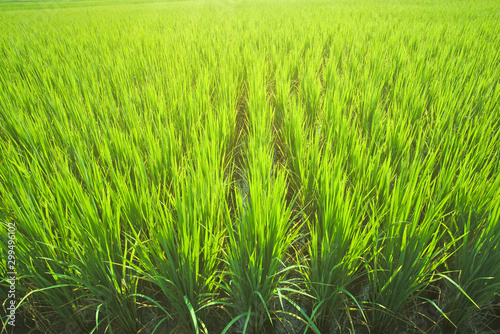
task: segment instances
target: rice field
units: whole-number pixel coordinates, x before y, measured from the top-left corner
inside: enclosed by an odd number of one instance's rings
[[[262,1],[228,0],[168,2],[139,0],[0,2],[0,292],[2,333],[327,333],[500,333],[500,2],[487,0],[402,0]],[[15,270],[14,298],[10,277]],[[7,309],[14,299],[15,311]]]

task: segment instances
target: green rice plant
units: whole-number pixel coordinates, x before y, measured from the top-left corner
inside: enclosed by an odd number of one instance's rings
[[[232,299],[232,303],[237,311],[237,319],[243,319],[243,332],[260,332],[266,318],[270,319],[273,311],[269,309],[272,300],[278,297],[279,289],[286,287],[286,276],[290,268],[286,266],[286,253],[296,237],[297,227],[291,224],[291,209],[286,207],[286,202],[283,195],[286,188],[286,180],[282,172],[278,172],[277,176],[269,180],[269,170],[261,166],[266,163],[269,168],[270,152],[261,148],[259,156],[253,156],[253,163],[249,163],[249,198],[240,193],[239,197],[237,222],[234,228],[229,229],[228,267],[230,280],[225,287]],[[249,140],[249,149],[253,143]]]
[[[46,209],[47,202],[43,203],[38,202],[39,195],[33,190],[39,187],[46,187],[45,183],[35,177],[41,175],[40,164],[35,159],[32,164],[28,164],[18,156],[9,156],[18,159],[10,161],[16,169],[11,169],[8,176],[3,169],[1,176],[2,192],[7,194],[5,187],[14,187],[19,190],[14,194],[4,196],[2,202],[11,219],[17,223],[16,240],[16,262],[18,267],[27,269],[18,270],[19,280],[26,284],[18,284],[19,295],[27,294],[31,290],[39,289],[43,290],[48,289],[54,290],[41,294],[41,301],[58,308],[54,310],[67,319],[73,319],[84,328],[83,319],[78,316],[75,306],[82,295],[78,293],[72,293],[73,288],[67,279],[59,279],[49,272],[62,270],[71,259],[65,251],[53,246],[58,237],[54,232],[55,228],[53,220],[47,220]],[[51,263],[51,259],[58,259],[63,261]],[[5,233],[2,237],[2,242],[6,242]],[[69,243],[68,238],[63,241]],[[56,287],[61,284],[60,290]],[[9,152],[11,148],[4,151]],[[63,233],[68,232],[67,228]]]
[[[498,274],[500,270],[500,261],[497,250],[500,244],[500,237],[496,231],[499,219],[498,206],[496,204],[484,218],[472,214],[473,208],[468,209],[468,214],[459,215],[457,219],[464,220],[464,236],[460,241],[458,248],[450,267],[452,271],[446,281],[448,288],[446,295],[443,299],[443,310],[447,315],[445,327],[453,329],[459,327],[481,309],[490,305],[492,300],[499,290],[500,282]],[[486,327],[488,323],[484,322],[481,326]]]
[[[318,207],[315,220],[309,222],[310,237],[309,246],[309,252],[310,262],[305,273],[307,284],[315,301],[311,317],[315,320],[318,327],[326,329],[326,325],[335,327],[334,323],[348,304],[353,304],[360,308],[361,306],[349,291],[353,282],[360,277],[361,270],[363,263],[363,257],[369,251],[370,243],[374,229],[369,225],[365,224],[366,206],[370,203],[361,196],[358,189],[349,186],[348,181],[342,169],[342,163],[335,158],[325,157],[318,171]],[[333,320],[328,323],[327,319]]]
[[[244,187],[239,190],[237,201],[237,214],[235,224],[228,224],[229,243],[227,253],[228,279],[225,283],[224,287],[231,299],[231,304],[237,313],[225,329],[225,333],[234,323],[239,322],[239,329],[244,333],[255,333],[263,330],[265,319],[272,321],[275,310],[270,308],[272,302],[291,285],[287,280],[287,273],[291,268],[287,263],[286,253],[297,236],[297,228],[291,221],[291,208],[287,204],[285,197],[287,181],[284,171],[274,167],[271,152],[271,133],[272,115],[270,109],[267,105],[263,82],[263,73],[258,70],[263,68],[258,65],[249,77],[249,94],[248,107],[250,119],[250,131],[247,141],[245,170],[248,190],[247,194]]]
[[[299,96],[303,99],[305,122],[304,126],[308,129],[314,128],[316,124],[322,109],[322,96],[323,88],[321,84],[319,72],[321,68],[323,59],[321,51],[319,47],[315,45],[311,45],[309,52],[305,55],[304,63],[308,65],[304,67],[302,77],[300,81],[301,86]]]
[[[316,203],[315,202],[316,169],[319,164],[320,156],[320,134],[312,134],[315,130],[307,127],[304,109],[296,100],[282,110],[286,116],[285,117],[282,136],[283,135],[286,148],[288,167],[290,173],[289,186],[297,200],[300,209],[307,217],[315,212]]]
[[[457,240],[446,241],[444,237],[448,230],[442,222],[444,217],[442,211],[451,195],[433,191],[435,186],[429,176],[433,161],[430,156],[423,164],[413,165],[408,165],[396,180],[385,213],[378,213],[383,215],[383,222],[376,230],[377,235],[373,239],[373,259],[367,267],[370,281],[370,292],[372,305],[371,318],[372,325],[379,331],[387,330],[388,326],[397,318],[404,320],[398,315],[409,301],[419,298],[420,293],[431,283],[437,279],[436,271],[450,256],[449,250]],[[420,178],[412,177],[420,174]]]
[[[228,208],[225,200],[228,180],[224,174],[224,137],[219,125],[215,119],[207,124],[197,143],[193,148],[192,165],[175,175],[172,196],[158,207],[155,219],[147,222],[149,229],[148,239],[137,250],[139,265],[135,266],[136,270],[160,289],[165,295],[179,317],[187,327],[196,332],[207,331],[205,324],[206,319],[204,309],[215,301],[217,294],[216,289],[220,274],[220,258],[226,232],[224,228],[228,217]],[[151,300],[169,315],[166,308],[150,297],[139,294],[138,296]],[[162,322],[169,318],[165,317]]]
[[[18,303],[21,307],[25,298],[32,294],[52,307],[57,306],[54,310],[65,318],[74,321],[83,329],[88,330],[89,326],[97,328],[103,321],[130,329],[135,328],[135,302],[127,296],[134,292],[137,280],[128,274],[125,266],[129,252],[126,244],[122,247],[121,230],[112,225],[119,222],[119,214],[114,214],[119,208],[112,208],[110,193],[94,193],[92,197],[75,179],[66,178],[64,182],[45,171],[50,168],[42,153],[35,155],[36,159],[24,169],[24,162],[12,162],[20,167],[18,176],[9,182],[17,182],[17,188],[22,191],[15,197],[9,197],[9,206],[13,211],[13,216],[20,226],[19,234],[33,236],[19,243],[20,253],[19,262],[23,269],[21,279],[26,279],[29,283],[24,289],[28,294]],[[86,177],[86,189],[92,190],[95,185],[103,181],[95,170],[87,170],[83,161],[79,160],[79,167]],[[82,316],[82,311],[91,309],[95,312],[96,326],[90,325]],[[57,167],[60,173],[68,175],[70,169],[61,162]],[[103,210],[98,214],[95,205],[98,198]],[[98,321],[101,307],[105,315]],[[53,206],[61,208],[55,214]],[[81,225],[81,229],[74,228]]]

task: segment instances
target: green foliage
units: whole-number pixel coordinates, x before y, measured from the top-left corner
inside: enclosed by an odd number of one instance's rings
[[[63,332],[70,324],[85,332],[302,332],[357,331],[364,327],[374,332],[461,331],[487,326],[500,290],[500,85],[500,52],[499,6],[497,1],[278,1],[113,1],[0,2],[0,299],[7,302],[8,223],[16,223],[17,315],[43,332]],[[2,312],[2,327],[8,326]]]

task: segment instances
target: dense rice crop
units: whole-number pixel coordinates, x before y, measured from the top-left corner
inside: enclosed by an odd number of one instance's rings
[[[412,333],[492,333],[500,327],[500,76],[500,4],[496,1],[358,1],[218,1],[210,2],[71,1],[51,2],[0,2],[0,291],[2,328],[11,331],[6,314],[9,303],[8,227],[15,223],[16,299],[16,333],[91,333]]]

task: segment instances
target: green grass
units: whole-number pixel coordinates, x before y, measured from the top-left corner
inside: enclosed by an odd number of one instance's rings
[[[91,0],[0,0],[0,11],[25,11],[23,10],[37,11],[41,10],[44,15],[50,10],[54,10],[68,8],[83,8],[82,9],[89,7],[102,6],[141,5],[162,2],[190,2],[193,0],[107,0],[103,1]]]
[[[500,84],[500,5],[494,1],[272,1],[115,1],[70,1],[0,2],[0,243],[0,291],[2,327],[11,332],[5,314],[7,303],[8,223],[16,222],[17,329],[59,334],[70,327],[86,333],[236,333],[325,333],[336,332],[383,333],[495,333],[500,313]]]

